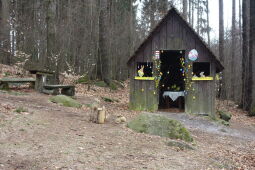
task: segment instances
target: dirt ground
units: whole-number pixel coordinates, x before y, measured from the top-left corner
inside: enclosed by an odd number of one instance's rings
[[[166,113],[166,115],[174,119],[180,120],[190,131],[195,141],[193,146],[196,150],[180,150],[179,148],[167,146],[168,139],[160,137],[136,133],[126,127],[126,124],[116,124],[110,120],[105,124],[101,125],[96,124],[89,121],[90,109],[86,107],[79,109],[68,108],[49,102],[49,96],[31,91],[23,92],[20,94],[0,92],[0,169],[6,170],[19,169],[87,169],[91,170],[98,169],[112,170],[151,169],[159,170],[178,169],[255,169],[255,137],[251,134],[255,134],[255,118],[250,118],[243,114],[235,112],[230,127],[226,127],[215,123],[211,124],[209,120],[202,119],[195,116],[183,116],[180,114],[174,114]],[[120,114],[126,117],[130,120],[140,112],[128,112],[127,101],[128,95],[127,90],[111,91],[104,89],[91,89],[85,92],[79,92],[79,85],[78,88],[77,100],[84,104],[90,104],[97,100],[101,100],[101,105],[105,105],[107,109],[107,114],[113,117]],[[99,96],[104,96],[113,97],[119,101],[110,104],[103,101]],[[27,111],[20,113],[14,111],[19,107],[27,108]],[[209,123],[209,128],[203,125]],[[233,135],[234,131],[239,135]],[[244,124],[241,120],[246,120]]]

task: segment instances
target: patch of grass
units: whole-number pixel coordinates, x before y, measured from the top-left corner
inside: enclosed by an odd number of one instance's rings
[[[19,108],[16,108],[15,112],[20,113],[24,112],[28,112],[28,110],[27,109],[22,107],[17,107]]]
[[[99,87],[108,87],[112,90],[117,90],[118,88],[118,83],[117,85],[116,81],[111,81],[109,85],[108,85],[103,81],[95,81],[94,84],[95,85]]]
[[[0,90],[0,93],[6,93],[10,95],[20,96],[27,95],[27,93],[21,92],[12,91],[8,90]]]
[[[11,75],[11,73],[9,72],[4,72],[4,77],[7,77]]]
[[[68,107],[81,108],[82,106],[82,104],[81,104],[75,100],[70,97],[63,95],[57,95],[59,96],[54,96],[49,99],[51,102],[60,104],[66,107]]]
[[[94,86],[95,85],[99,87],[107,87],[107,84],[103,81],[98,81],[94,82]]]
[[[144,133],[146,133],[163,137],[167,137],[173,139],[180,139],[188,142],[192,142],[193,140],[188,130],[178,121],[170,119],[164,116],[152,114],[142,113],[144,114],[141,114],[133,120],[128,123],[128,127],[132,129],[137,132]]]
[[[89,75],[84,75],[80,77],[76,82],[78,84],[86,84],[90,82],[90,80],[88,76]]]
[[[186,149],[191,150],[195,150],[193,147],[183,142],[179,141],[170,141],[166,143],[168,144],[166,145],[179,148],[181,150],[185,150]]]
[[[110,89],[113,90],[117,90],[118,89],[117,84],[113,81],[112,81],[109,86]]]

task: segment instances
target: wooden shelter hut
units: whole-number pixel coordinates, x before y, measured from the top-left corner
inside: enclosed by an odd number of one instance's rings
[[[188,113],[214,115],[215,111],[216,85],[216,73],[221,72],[224,68],[216,56],[210,49],[202,39],[179,13],[173,6],[166,15],[152,31],[135,52],[133,56],[128,61],[131,79],[130,86],[130,109],[137,110],[157,111],[161,109],[169,111],[184,111]]]

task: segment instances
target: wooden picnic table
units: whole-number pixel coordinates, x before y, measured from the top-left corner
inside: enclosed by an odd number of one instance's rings
[[[31,69],[33,70],[28,70],[31,74],[35,74],[36,75],[35,90],[39,92],[43,92],[43,86],[48,83],[49,83],[49,78],[47,77],[52,77],[54,74],[54,72],[46,70],[41,70]]]

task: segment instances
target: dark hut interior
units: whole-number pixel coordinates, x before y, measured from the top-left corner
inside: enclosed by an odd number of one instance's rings
[[[163,95],[167,92],[184,92],[185,88],[185,84],[184,79],[185,77],[184,70],[183,66],[181,62],[184,57],[185,51],[177,50],[163,50],[165,51],[161,51],[160,57],[161,63],[160,71],[162,75],[160,82],[159,97],[159,109],[168,109],[177,108],[183,110],[184,108],[184,97],[182,96],[179,97],[175,100],[173,100],[169,97]]]

